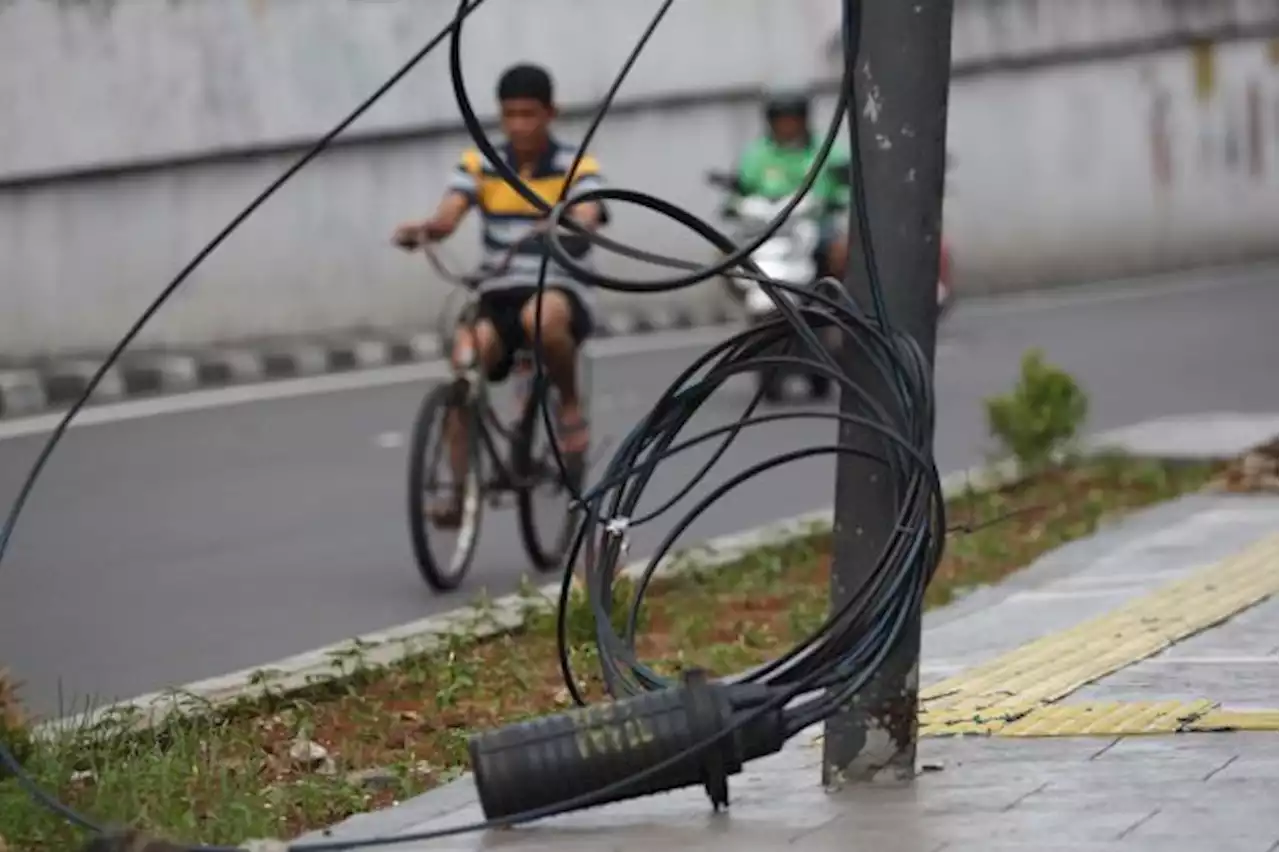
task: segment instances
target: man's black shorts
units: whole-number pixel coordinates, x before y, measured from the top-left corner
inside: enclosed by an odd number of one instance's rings
[[[526,336],[520,317],[522,308],[537,292],[536,286],[507,288],[481,294],[478,307],[478,319],[486,319],[494,325],[501,343],[502,351],[500,361],[490,370],[488,378],[492,382],[501,382],[509,375],[514,363],[514,355],[517,350],[532,348],[532,341]],[[560,291],[568,300],[571,312],[570,327],[575,344],[580,346],[591,334],[594,326],[592,314],[581,298],[571,290],[548,285],[544,291]]]

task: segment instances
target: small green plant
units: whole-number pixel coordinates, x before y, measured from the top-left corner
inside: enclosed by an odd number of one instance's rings
[[[1088,415],[1088,397],[1070,374],[1045,361],[1042,350],[1030,349],[1023,357],[1018,382],[1010,393],[991,397],[985,400],[989,432],[1005,453],[1012,456],[1024,470],[1036,470],[1050,462],[1056,453],[1070,449]]]

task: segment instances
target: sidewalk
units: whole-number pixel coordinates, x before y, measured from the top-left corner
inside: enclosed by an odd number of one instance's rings
[[[498,848],[520,852],[675,849],[714,852],[759,850],[917,852],[1156,852],[1274,852],[1277,848],[1277,629],[1277,499],[1270,496],[1193,496],[1143,513],[1092,538],[1066,546],[1000,587],[982,590],[925,618],[921,772],[912,788],[851,788],[831,794],[820,789],[820,726],[794,738],[780,754],[750,765],[730,781],[731,809],[715,816],[699,788],[620,803],[506,831],[379,848],[449,852]],[[470,822],[481,817],[470,778],[383,812],[355,817],[322,835],[331,840],[407,834]]]

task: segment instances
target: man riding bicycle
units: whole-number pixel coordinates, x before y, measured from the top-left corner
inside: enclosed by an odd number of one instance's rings
[[[737,169],[738,191],[743,195],[759,195],[772,199],[794,196],[800,189],[820,150],[819,142],[810,131],[810,99],[803,93],[780,92],[770,95],[765,102],[766,135],[753,142],[742,155]],[[847,182],[840,178],[839,167],[844,165],[833,153],[827,167],[818,176],[809,194],[823,205],[817,254],[823,273],[844,281],[848,252],[845,236],[848,200]]]
[[[408,251],[452,235],[471,208],[478,208],[483,218],[484,265],[491,270],[505,265],[504,271],[479,285],[478,318],[473,330],[460,326],[455,331],[451,354],[456,365],[476,352],[491,382],[502,382],[512,370],[514,352],[533,347],[538,279],[544,252],[541,235],[534,232],[546,225],[543,213],[521,196],[477,150],[465,150],[449,181],[445,195],[431,218],[403,224],[395,230],[394,243]],[[574,191],[601,185],[597,160],[585,154],[569,180],[576,149],[556,139],[549,128],[556,115],[551,76],[541,67],[521,63],[506,70],[498,82],[497,93],[505,142],[495,147],[528,187],[549,205],[557,203],[567,182]],[[562,452],[572,457],[584,453],[589,445],[588,426],[578,394],[577,351],[594,329],[592,301],[587,290],[556,262],[548,261],[540,312],[539,340],[548,376],[558,396],[558,441]],[[445,428],[457,491],[429,511],[438,527],[457,526],[462,515],[462,488],[467,462],[465,425],[459,415],[450,415]],[[604,204],[588,202],[572,206],[567,213],[585,229],[593,230],[609,221]],[[581,239],[565,243],[580,264],[590,263],[590,244]]]

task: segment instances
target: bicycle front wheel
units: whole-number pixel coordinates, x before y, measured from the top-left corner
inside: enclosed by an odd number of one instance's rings
[[[519,526],[522,540],[528,556],[539,571],[553,571],[561,566],[576,529],[576,513],[572,509],[574,494],[580,492],[585,478],[584,464],[585,452],[576,459],[568,455],[564,459],[569,469],[568,483],[562,475],[552,448],[537,393],[530,393],[514,439],[513,454],[513,470],[520,483],[517,493]],[[548,390],[548,400],[554,412],[554,391]]]
[[[479,447],[478,420],[473,406],[468,403],[465,382],[455,382],[436,387],[423,399],[413,428],[408,461],[408,516],[412,547],[419,571],[429,586],[438,591],[448,591],[457,588],[465,576],[475,555],[483,514],[482,474]],[[459,483],[452,469],[446,426],[451,414],[465,433],[466,471]],[[455,518],[432,518],[433,509],[454,495],[460,495],[460,506]]]

